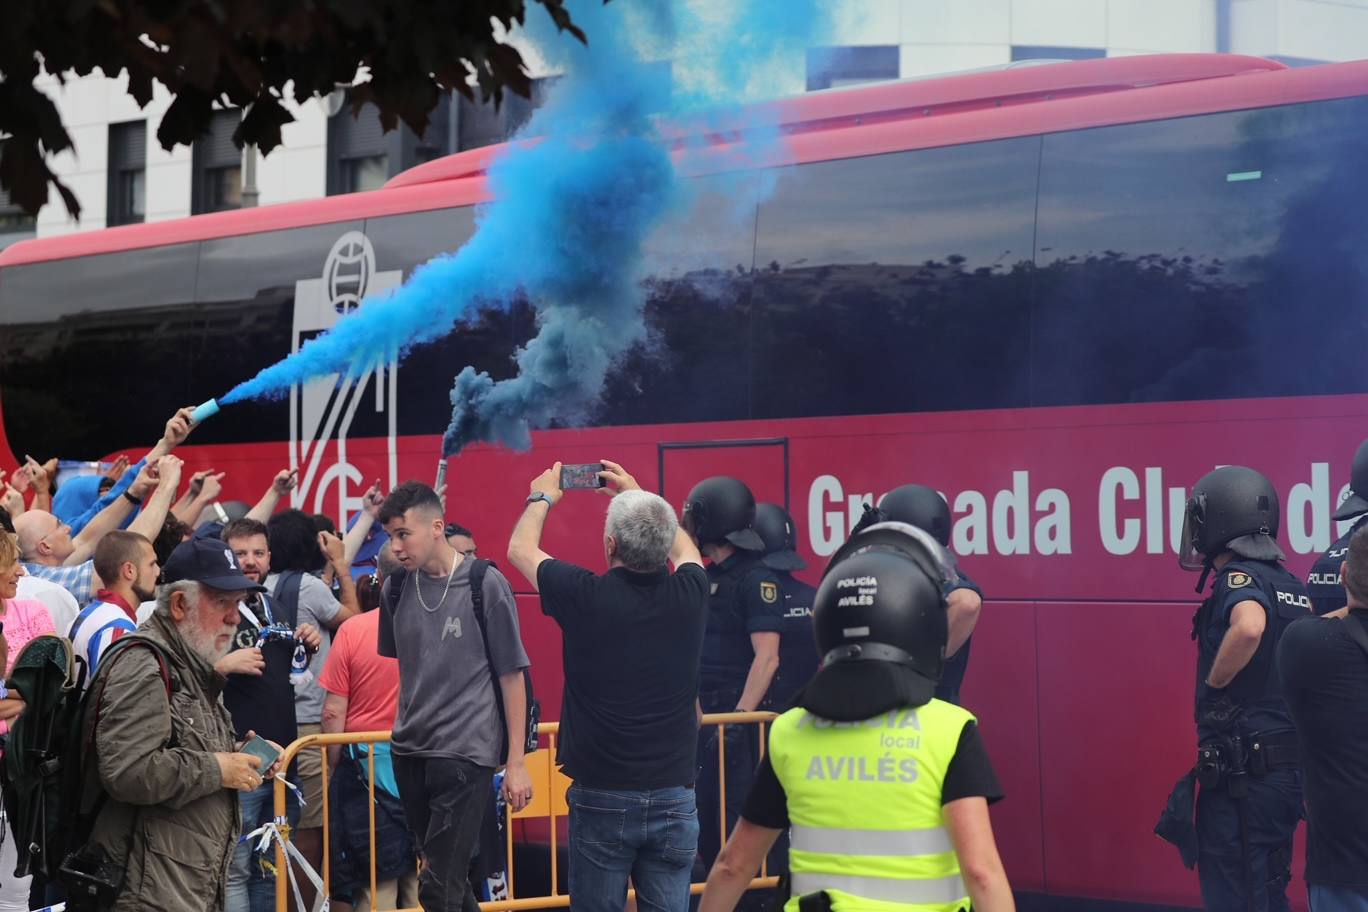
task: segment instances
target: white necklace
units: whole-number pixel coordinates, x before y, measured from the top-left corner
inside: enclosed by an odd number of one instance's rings
[[[455,570],[459,562],[458,555],[453,557],[452,565],[447,578],[441,598],[435,607],[429,607],[426,603],[422,595],[421,589],[422,579],[421,575],[424,571],[418,570],[420,576],[416,584],[416,590],[421,607],[429,613],[433,613],[441,608],[447,596]]]

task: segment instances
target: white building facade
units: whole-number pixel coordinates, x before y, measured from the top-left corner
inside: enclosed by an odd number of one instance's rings
[[[1065,59],[1157,53],[1226,52],[1270,57],[1297,66],[1368,57],[1368,0],[842,0],[830,38],[807,54],[780,83],[799,91],[993,66],[1028,59]],[[59,105],[76,149],[56,158],[55,169],[75,192],[84,209],[79,222],[72,220],[55,194],[34,220],[23,216],[0,193],[0,248],[23,237],[50,236],[134,222],[163,220],[243,205],[244,155],[229,140],[240,113],[221,111],[209,135],[193,146],[164,151],[154,133],[171,99],[161,90],[144,110],[126,93],[126,79],[94,75],[60,85],[47,78],[44,87]],[[457,99],[435,112],[432,125],[421,139],[405,128],[385,136],[371,111],[354,120],[340,93],[293,108],[297,120],[283,129],[283,145],[258,159],[255,176],[256,203],[264,205],[377,187],[392,175],[423,160],[505,139],[527,117],[532,105],[516,98],[497,111]]]

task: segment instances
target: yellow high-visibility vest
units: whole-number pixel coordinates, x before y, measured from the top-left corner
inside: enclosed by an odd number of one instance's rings
[[[826,890],[836,912],[910,912],[956,912],[970,905],[950,836],[943,823],[941,796],[945,775],[965,727],[975,716],[957,706],[934,699],[921,707],[903,707],[861,722],[834,722],[816,717],[797,707],[774,721],[769,738],[770,760],[786,795],[791,829],[790,867],[793,893],[785,912],[796,912],[799,896]]]

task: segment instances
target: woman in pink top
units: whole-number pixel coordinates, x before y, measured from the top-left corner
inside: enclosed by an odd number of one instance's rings
[[[25,645],[37,636],[55,633],[54,625],[46,606],[35,600],[20,600],[16,598],[18,581],[23,572],[19,559],[20,554],[15,536],[0,529],[0,622],[5,626],[0,641],[0,655],[3,659],[6,678],[12,670],[15,661]],[[17,863],[13,834],[9,833],[6,820],[6,830],[0,843],[0,912],[27,912],[31,878],[12,876]],[[23,712],[23,701],[12,695],[0,700],[0,734],[8,733],[10,721]]]

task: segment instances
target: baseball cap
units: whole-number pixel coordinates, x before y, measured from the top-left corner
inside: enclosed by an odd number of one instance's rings
[[[242,573],[232,552],[223,541],[195,538],[178,545],[169,557],[162,569],[162,583],[167,584],[183,581],[193,581],[223,591],[248,591],[265,592],[267,588],[254,582]]]

